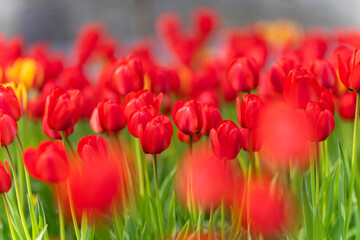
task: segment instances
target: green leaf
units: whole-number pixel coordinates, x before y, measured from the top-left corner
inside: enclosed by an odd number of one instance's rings
[[[177,238],[176,238],[177,240],[186,239],[186,237],[188,233],[190,224],[190,220],[188,220],[183,227],[180,232]]]
[[[344,160],[340,143],[338,144],[339,160],[339,165],[337,173],[338,187],[338,211],[339,235],[340,233],[339,239],[344,239],[345,226],[346,210],[346,184],[344,164]]]
[[[306,187],[306,180],[305,176],[303,177],[302,186],[301,196],[302,200],[302,207],[304,218],[305,228],[307,236],[307,239],[313,239],[313,213],[310,206],[308,195]]]
[[[15,232],[19,235],[20,239],[26,239],[22,224],[17,208],[17,206],[11,197],[7,197],[9,196],[6,194],[5,195],[6,199],[8,203],[9,209],[11,216],[12,225],[13,225]]]
[[[42,240],[47,230],[47,225],[45,225],[45,226],[41,231],[37,237],[36,240]]]
[[[173,185],[173,178],[176,172],[176,168],[173,168],[172,170],[164,180],[162,183],[159,191],[160,195],[161,202],[164,202],[167,196],[169,196],[171,189]]]
[[[47,225],[45,213],[42,202],[41,202],[40,198],[37,197],[37,199],[38,205],[37,205],[39,220],[39,229],[43,229]],[[45,231],[44,238],[46,240],[48,240],[48,234],[47,227]]]
[[[315,207],[315,213],[313,223],[314,228],[313,229],[313,239],[317,240],[321,240],[324,239],[324,235],[325,235],[324,231],[321,217],[319,212],[318,207]]]
[[[334,206],[334,200],[336,195],[335,192],[335,188],[336,170],[334,170],[332,174],[327,179],[327,185],[329,186],[326,191],[327,193],[327,197],[325,214],[324,221],[324,231],[327,232],[330,226],[332,214],[333,214]],[[330,178],[330,182],[329,180]]]
[[[175,212],[176,202],[175,194],[173,191],[172,194],[169,210],[169,213],[167,227],[167,234],[171,236],[172,237],[174,237],[176,233],[176,210]]]

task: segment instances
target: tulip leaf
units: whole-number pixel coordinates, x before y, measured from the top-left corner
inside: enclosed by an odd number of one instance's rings
[[[42,229],[47,225],[45,213],[42,202],[41,202],[40,198],[37,197],[37,199],[38,205],[37,205],[39,220],[39,229]],[[47,240],[48,238],[47,229],[47,227],[44,235],[44,239]]]
[[[331,221],[332,214],[333,214],[335,194],[335,185],[336,173],[336,169],[335,169],[332,174],[333,175],[328,176],[327,180],[328,181],[326,182],[330,184],[326,184],[329,186],[326,191],[327,193],[327,197],[325,214],[324,221],[324,229],[326,233],[328,229],[329,229]]]
[[[324,231],[321,217],[319,211],[318,207],[316,205],[315,210],[315,212],[313,222],[313,239],[317,240],[317,239],[321,240],[324,239]]]
[[[169,210],[169,213],[167,227],[167,233],[173,238],[176,233],[176,210],[175,212],[176,202],[175,194],[173,191],[172,194]]]
[[[338,211],[339,235],[340,233],[339,239],[344,239],[345,226],[346,210],[346,188],[345,190],[346,185],[344,164],[344,160],[340,143],[338,144],[339,160],[339,165],[337,173],[338,187]]]
[[[188,233],[190,224],[190,220],[188,220],[183,227],[180,232],[177,238],[176,238],[177,240],[186,239],[186,237]]]
[[[36,240],[42,240],[45,235],[45,234],[47,230],[47,225],[45,225],[45,226],[41,231],[37,237]]]
[[[23,228],[19,213],[18,212],[17,207],[15,203],[12,198],[5,194],[6,200],[8,204],[11,215],[12,224],[14,228],[14,229],[21,239],[26,239],[26,237]]]
[[[166,197],[169,196],[171,188],[172,188],[173,184],[173,178],[176,172],[176,168],[174,168],[167,177],[166,177],[161,185],[159,192],[160,192],[160,196],[161,202],[164,202]]]
[[[301,198],[302,196],[302,204],[304,219],[305,226],[307,237],[308,240],[313,239],[313,213],[310,206],[308,195],[306,187],[306,179],[304,175],[303,179],[302,184]]]

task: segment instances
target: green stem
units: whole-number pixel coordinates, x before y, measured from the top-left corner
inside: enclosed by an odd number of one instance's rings
[[[191,216],[193,220],[193,224],[196,225],[196,221],[197,217],[196,218],[197,213],[196,212],[194,196],[193,191],[193,181],[192,170],[193,158],[192,160],[193,154],[193,137],[194,136],[190,135],[189,148],[190,159],[189,164],[189,174],[188,178],[189,196],[190,194],[188,206],[190,212],[190,216]]]
[[[315,173],[315,169],[314,165],[315,163],[314,158],[315,158],[313,153],[314,152],[310,151],[310,172],[311,186],[312,206],[315,206],[316,200],[316,194]],[[310,147],[311,149],[311,146]]]
[[[222,240],[225,240],[225,215],[224,202],[222,199],[221,206],[221,232]]]
[[[165,238],[164,237],[164,231],[163,227],[164,223],[163,218],[161,201],[160,197],[159,190],[157,167],[157,157],[155,153],[153,156],[153,167],[155,184],[156,198],[157,209],[159,226],[161,239]]]
[[[7,146],[4,146],[5,149],[9,159],[11,171],[12,171],[14,182],[17,201],[20,216],[24,231],[27,239],[31,239],[26,223],[22,205],[20,200],[20,196],[18,182],[17,176],[15,170],[15,169],[11,155]]]
[[[59,215],[59,226],[60,236],[60,240],[65,240],[65,229],[64,218],[62,206],[60,198],[60,193],[59,186],[55,186],[56,192],[57,203]]]
[[[135,138],[133,138],[135,147],[136,159],[138,170],[139,183],[140,195],[142,198],[144,195],[144,173],[143,166],[141,158],[141,150],[139,144],[136,143],[137,139]]]
[[[123,233],[122,228],[121,222],[120,220],[118,211],[115,205],[116,204],[113,204],[113,208],[112,206],[114,221],[115,229],[116,239],[118,240],[122,240],[123,238],[122,231]]]
[[[213,218],[213,207],[211,204],[210,213],[209,225],[208,230],[208,240],[210,240],[212,236],[212,232]]]
[[[320,204],[319,203],[319,147],[317,141],[315,144],[315,155],[316,153],[315,160],[315,166],[316,182],[316,205]]]
[[[352,158],[351,165],[351,178],[350,182],[349,195],[347,205],[347,209],[345,222],[345,226],[344,239],[346,239],[349,226],[350,219],[351,213],[351,209],[353,193],[355,181],[356,165],[356,154],[357,136],[357,132],[359,116],[359,108],[360,94],[358,91],[357,95],[356,104],[355,117],[354,121],[353,142]]]
[[[6,213],[9,225],[11,235],[13,240],[16,240],[15,234],[11,221],[10,212],[9,214],[8,204],[6,199],[4,195],[5,194],[1,194],[3,199]]]
[[[67,183],[67,187],[69,202],[70,209],[73,223],[76,237],[77,240],[78,240],[82,239],[80,237],[79,228],[77,222],[75,211],[73,203],[71,191],[70,186],[68,181]]]

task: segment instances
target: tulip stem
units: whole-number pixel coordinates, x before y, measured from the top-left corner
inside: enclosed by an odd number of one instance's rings
[[[8,204],[4,194],[1,194],[3,199],[6,213],[9,225],[11,235],[13,240],[16,240],[15,234],[11,221],[10,212],[9,214]]]
[[[317,142],[315,142],[315,168],[316,186],[315,190],[316,188],[316,205],[320,204],[319,203],[319,179],[320,181],[319,176],[319,146]]]
[[[225,210],[224,201],[222,198],[221,205],[221,232],[222,240],[225,240]]]
[[[10,164],[10,166],[13,176],[14,180],[15,190],[19,212],[21,220],[25,234],[27,239],[31,239],[30,235],[29,234],[25,219],[22,205],[20,199],[20,195],[19,191],[17,175],[16,174],[15,169],[11,155],[7,146],[4,145],[4,147],[8,156]]]
[[[138,139],[134,138],[133,137],[135,148],[136,158],[138,170],[139,182],[140,196],[143,197],[144,195],[144,169],[141,158],[141,150],[139,145],[137,141],[139,141]]]
[[[77,222],[75,211],[72,198],[71,190],[69,182],[67,182],[67,187],[69,202],[71,214],[74,227],[76,238],[78,240],[82,239],[80,237],[79,228]]]
[[[33,238],[35,238],[38,236],[39,232],[38,225],[35,214],[35,210],[33,202],[33,196],[31,187],[31,183],[29,175],[26,169],[24,168],[23,167],[24,170],[25,178],[27,189],[29,200],[28,199],[29,205],[29,207],[31,222],[33,229]],[[16,138],[16,140],[21,153],[22,158],[23,156],[23,146],[20,139],[19,135],[17,133]],[[22,163],[21,166],[23,166]]]
[[[60,236],[60,240],[65,240],[65,229],[64,218],[62,206],[60,198],[60,193],[59,186],[55,186],[56,192],[57,203],[59,215],[59,226]]]
[[[356,104],[355,117],[354,121],[353,140],[352,160],[351,163],[351,178],[350,182],[349,195],[347,205],[347,209],[345,222],[345,226],[344,239],[346,239],[349,226],[350,219],[351,213],[351,209],[353,193],[355,181],[356,165],[356,154],[357,136],[357,132],[359,116],[359,108],[360,94],[358,91],[357,93]]]
[[[157,170],[158,172],[157,165],[157,155],[155,154],[153,154],[153,166],[155,185],[156,197],[157,209],[159,226],[161,239],[165,238],[164,237],[164,231],[163,227],[164,223],[163,218],[161,201],[159,192],[158,175]]]
[[[193,220],[194,226],[196,223],[196,213],[194,197],[193,190],[193,178],[192,174],[193,154],[193,137],[194,136],[190,135],[189,146],[190,161],[189,162],[189,170],[188,183],[189,193],[190,197],[188,197],[188,203],[189,207],[190,215]]]
[[[115,204],[113,204],[112,208],[114,220],[115,230],[116,239],[118,240],[122,240],[123,239],[123,235],[122,226],[119,216],[119,214],[117,208]]]
[[[210,211],[210,217],[209,221],[208,234],[208,240],[212,239],[211,238],[212,233],[213,217],[213,207],[211,204]]]

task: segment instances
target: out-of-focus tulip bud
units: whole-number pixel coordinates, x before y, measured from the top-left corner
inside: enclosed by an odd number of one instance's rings
[[[335,104],[333,95],[330,89],[324,88],[322,88],[321,96],[320,98],[320,102],[324,103],[329,109],[332,113],[333,115],[335,111]]]
[[[212,9],[202,7],[204,8],[198,8],[194,10],[193,17],[193,24],[195,28],[196,33],[200,36],[199,37],[202,41],[206,39],[213,31],[218,23],[218,17],[216,12]]]
[[[12,87],[9,86],[5,87],[0,85],[0,109],[7,114],[13,118],[17,121],[20,119],[21,115],[21,110],[19,102],[15,93]]]
[[[205,135],[209,134],[212,128],[215,128],[222,119],[221,113],[218,108],[217,108],[212,104],[202,104],[203,123],[203,127],[201,131],[201,134]]]
[[[241,106],[240,103],[240,98],[238,97],[236,101],[237,112],[237,116],[239,124],[244,128],[248,128],[251,130],[258,128],[260,124],[259,120],[259,116],[264,106],[264,104],[260,97],[254,94],[244,94],[241,100]]]
[[[44,134],[48,137],[52,139],[62,139],[62,132],[58,130],[52,130],[48,123],[47,117],[45,114],[42,119],[42,127]],[[65,134],[68,136],[73,132],[74,128],[75,127],[70,127],[69,129],[65,130]]]
[[[334,68],[330,62],[325,59],[316,59],[312,61],[310,68],[310,70],[314,75],[320,85],[324,87],[329,89],[334,87],[337,81],[337,76]]]
[[[347,92],[340,96],[338,104],[338,112],[340,117],[345,120],[352,120],[355,118],[356,102],[356,93],[347,91]]]
[[[114,73],[113,77],[113,81],[119,93],[123,95],[133,91],[137,91],[143,88],[144,84],[144,74],[142,64],[140,60],[134,57],[130,57],[126,59],[122,59],[118,60]]]
[[[10,169],[8,164],[6,160],[2,161],[4,162],[0,162],[0,194],[1,194],[5,193],[9,191],[12,185],[11,177],[10,173]]]
[[[176,102],[175,103],[172,110],[172,118],[174,122],[178,129],[184,133],[189,135],[193,135],[199,133],[201,130],[203,126],[203,120],[201,104],[196,101],[198,100],[192,99],[185,101],[181,100]]]
[[[133,112],[128,118],[128,127],[129,133],[133,136],[137,138],[139,138],[139,127],[141,124],[142,129],[145,129],[146,126],[148,122],[149,122],[154,118],[157,113],[156,109],[152,106],[150,105],[149,105],[141,107],[139,110]]]
[[[25,166],[30,175],[40,181],[50,183],[56,183],[64,181],[68,178],[69,174],[69,166],[67,157],[65,149],[62,143],[59,141],[54,142],[50,141],[42,141],[37,148],[29,147],[24,151],[23,156]]]
[[[321,89],[318,83],[310,71],[305,68],[301,66],[297,66],[289,73],[284,85],[284,91],[283,91],[285,99],[292,105],[297,108],[305,109],[306,106],[309,101],[318,101],[321,93]]]
[[[10,116],[6,113],[4,111],[0,110],[0,146],[4,145],[7,146],[12,143],[16,136],[17,132],[17,124],[15,120]]]
[[[333,132],[335,125],[335,118],[331,112],[324,103],[318,102],[309,102],[306,107],[305,111],[307,122],[307,130],[310,141],[317,142],[323,141]]]
[[[99,102],[97,106],[94,110],[91,116],[90,121],[90,125],[94,132],[99,133],[105,132],[105,131],[113,133],[113,132],[117,132],[121,130],[126,127],[126,123],[127,123],[122,106],[118,102],[109,99]]]
[[[210,89],[202,91],[197,94],[196,98],[202,105],[205,104],[211,104],[218,108],[219,104],[219,100],[218,93],[213,89]]]
[[[251,130],[247,128],[240,128],[240,130],[242,138],[242,149],[248,152],[255,152],[260,151],[260,150],[262,146],[262,140],[258,133],[259,131],[259,129]]]
[[[235,123],[230,120],[222,120],[217,126],[217,127],[211,130],[210,135],[211,143],[214,155],[220,159],[224,160],[228,160],[235,159],[241,149],[242,145],[242,138],[241,133],[239,129]]]
[[[252,58],[242,57],[237,59],[229,66],[227,73],[227,77],[230,84],[236,91],[241,92],[239,91],[245,92],[250,91],[256,87],[258,83],[259,70],[257,64]]]
[[[162,152],[169,147],[171,140],[173,132],[173,127],[170,118],[164,115],[159,114],[150,121],[142,131],[141,128],[139,132],[140,134],[140,140],[142,148],[145,153],[154,154],[158,154]]]
[[[128,118],[135,111],[139,110],[141,107],[146,106],[153,106],[156,110],[157,114],[159,111],[163,97],[163,94],[161,93],[155,97],[153,93],[147,90],[140,90],[136,92],[132,92],[126,95],[126,96],[123,103],[125,116]]]
[[[9,86],[13,89],[18,99],[20,105],[21,111],[22,112],[24,112],[26,110],[27,106],[27,92],[24,84],[23,83],[19,83],[18,82],[17,87],[14,82],[10,82],[2,85],[5,87],[7,87]]]
[[[198,142],[201,138],[201,133],[196,134],[192,135],[189,135],[185,134],[179,130],[177,132],[177,136],[180,141],[184,143],[189,143],[190,141],[190,136],[192,137],[192,141],[193,143]]]
[[[83,99],[79,90],[73,89],[65,92],[60,89],[56,89],[47,97],[46,101],[45,110],[44,114],[46,115],[48,122],[49,126],[53,129],[63,131],[61,130],[66,130],[72,127],[76,124],[80,117],[82,112],[83,103]]]
[[[293,59],[283,57],[279,59],[271,66],[270,71],[270,81],[275,91],[279,93],[283,93],[283,91],[284,83],[287,77],[289,72],[294,68],[296,63]]]
[[[77,58],[80,65],[84,64],[95,50],[98,43],[101,35],[102,33],[102,27],[100,24],[96,23],[91,23],[82,28],[79,33],[76,39],[74,52],[75,52]]]
[[[58,77],[57,82],[58,82],[60,87],[65,90],[73,89],[77,89],[81,90],[85,87],[89,85],[89,82],[86,77],[83,68],[80,66],[72,66],[64,69]]]
[[[77,150],[79,156],[85,163],[90,165],[93,164],[106,161],[108,158],[108,153],[107,144],[104,138],[100,135],[97,137],[93,135],[90,135],[83,137],[79,142]]]
[[[162,92],[165,93],[169,91],[170,90],[172,85],[172,81],[176,81],[176,80],[172,79],[177,77],[178,82],[179,80],[177,76],[173,71],[163,68],[164,67],[152,66],[147,73],[148,78],[149,77],[151,84],[151,91],[154,93],[158,93]]]
[[[203,209],[210,210],[211,207],[216,208],[221,205],[222,199],[226,204],[231,199],[232,201],[232,193],[234,185],[234,175],[235,167],[222,161],[214,156],[207,146],[203,145],[195,146],[192,156],[188,151],[182,158],[175,177],[175,190],[178,197],[183,204],[188,204],[189,195],[192,191],[192,196],[195,202],[195,206],[199,206]]]

